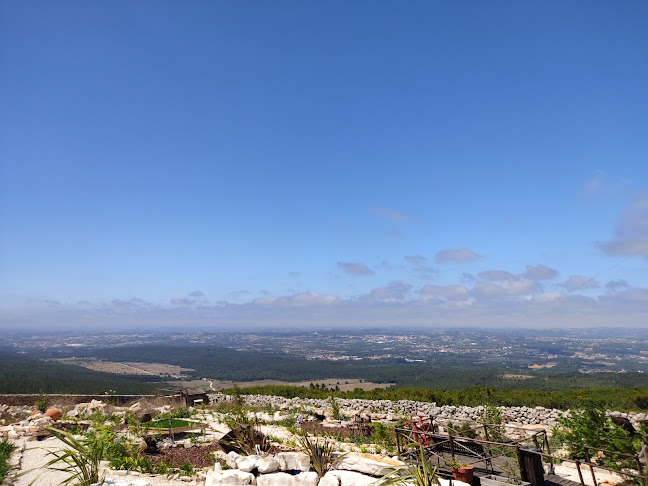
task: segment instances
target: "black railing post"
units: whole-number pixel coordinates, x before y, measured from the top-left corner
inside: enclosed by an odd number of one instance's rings
[[[597,482],[596,480],[594,468],[589,454],[589,447],[584,445],[584,449],[586,460],[590,468],[591,473],[594,485],[595,486],[597,486]]]
[[[580,466],[580,461],[576,460],[575,461],[580,481],[581,485],[581,486],[585,486],[584,480],[582,474],[582,472]]]

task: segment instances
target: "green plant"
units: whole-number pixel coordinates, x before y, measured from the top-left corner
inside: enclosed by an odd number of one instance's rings
[[[251,455],[255,454],[259,451],[267,451],[270,447],[267,437],[258,430],[256,421],[254,424],[239,424],[231,428],[231,435],[229,439],[221,439],[221,442],[233,449],[244,455]]]
[[[518,484],[518,485],[522,483],[521,473],[519,465],[516,460],[506,459],[502,465],[500,466],[505,475],[508,477],[511,484]]]
[[[128,428],[130,433],[136,437],[141,438],[146,435],[146,428],[143,424],[141,418],[133,414],[129,414],[127,418]]]
[[[607,418],[604,409],[592,403],[588,403],[582,410],[571,412],[569,417],[558,418],[561,427],[554,430],[556,436],[570,453],[570,458],[582,460],[586,458],[584,445],[596,449],[605,449],[612,452],[607,452],[600,459],[603,465],[616,470],[635,467],[635,462],[632,458],[624,457],[618,454],[636,454],[641,450],[642,430],[632,438],[624,429]]]
[[[267,440],[274,443],[278,443],[283,444],[286,440],[286,439],[272,435],[267,435]]]
[[[59,484],[63,486],[73,483],[78,486],[88,486],[93,483],[102,482],[104,478],[100,478],[99,471],[100,463],[104,456],[104,442],[100,440],[86,439],[78,440],[70,433],[53,428],[48,428],[49,433],[63,442],[68,447],[61,450],[48,451],[48,455],[55,456],[42,467],[49,470],[70,473],[69,477]],[[42,473],[29,483],[29,486],[34,485],[43,473]],[[21,476],[33,471],[33,469],[17,475]]]
[[[471,438],[475,438],[477,434],[476,433],[468,422],[463,422],[459,427],[452,422],[448,422],[447,427],[449,434],[454,435],[460,435],[464,437]]]
[[[0,484],[9,472],[10,468],[8,462],[10,456],[13,451],[18,448],[6,438],[0,441]]]
[[[193,466],[189,461],[185,461],[180,467],[180,469],[182,473],[182,475],[187,476],[193,476],[195,472]]]
[[[438,484],[437,473],[437,468],[431,464],[429,460],[425,457],[424,448],[420,444],[419,454],[416,463],[408,465],[402,468],[397,469],[385,476],[380,484],[382,486],[397,484],[405,484],[417,486],[430,486]]]
[[[47,410],[49,403],[48,399],[46,395],[42,393],[40,393],[38,398],[34,403],[34,407],[43,413]]]
[[[235,383],[232,388],[232,390],[233,402],[236,407],[243,407],[244,403],[244,402],[241,390],[239,386]]]
[[[484,424],[489,436],[489,439],[494,442],[503,443],[507,441],[504,431],[503,421],[501,412],[496,406],[486,406],[483,412],[482,417]]]
[[[316,437],[312,442],[307,434],[298,436],[299,447],[302,451],[309,456],[311,464],[320,478],[345,454],[334,457],[335,449],[335,443],[327,438]]]
[[[83,435],[85,431],[84,428],[77,424],[73,424],[66,430],[73,435]]]
[[[457,458],[453,456],[445,461],[448,466],[453,469],[455,469],[466,466],[466,464],[459,461],[458,460]]]
[[[159,474],[163,474],[163,475],[172,473],[174,469],[172,465],[168,462],[163,460],[159,462],[154,465],[154,473]]]
[[[396,446],[394,428],[379,422],[373,423],[374,432],[371,438],[374,444],[379,445],[386,448]]]
[[[342,420],[344,417],[341,415],[339,406],[336,399],[331,395],[330,397],[329,395],[328,401],[331,407],[333,414],[333,418],[337,420]]]
[[[184,408],[178,408],[169,412],[163,413],[156,417],[157,419],[190,418],[197,412]]]
[[[371,442],[370,438],[360,434],[355,435],[357,434],[350,433],[348,437],[348,442],[354,443],[357,446],[365,445],[366,444],[371,443]]]

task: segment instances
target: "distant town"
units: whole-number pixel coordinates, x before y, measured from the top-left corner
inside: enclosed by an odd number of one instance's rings
[[[454,361],[468,362],[473,365],[505,367],[512,369],[511,378],[523,378],[526,372],[535,370],[576,371],[583,373],[601,373],[648,372],[648,330],[632,329],[582,329],[534,331],[523,330],[447,329],[430,330],[376,329],[354,330],[273,331],[241,332],[135,332],[131,333],[85,332],[30,334],[11,332],[4,336],[0,350],[40,357],[54,357],[69,358],[77,355],[76,350],[96,349],[101,350],[138,346],[165,345],[183,346],[192,345],[216,346],[237,351],[270,353],[312,360],[343,361],[368,361],[391,360],[407,362],[442,362],[445,356]]]

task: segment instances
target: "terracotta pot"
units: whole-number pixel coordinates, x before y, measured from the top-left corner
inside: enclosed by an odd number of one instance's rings
[[[48,416],[48,417],[52,418],[53,421],[57,421],[62,415],[62,411],[56,408],[52,408],[45,411],[44,416]]]
[[[465,465],[467,466],[456,468],[451,468],[453,475],[455,480],[464,482],[470,484],[472,484],[474,472],[474,466],[470,465]]]

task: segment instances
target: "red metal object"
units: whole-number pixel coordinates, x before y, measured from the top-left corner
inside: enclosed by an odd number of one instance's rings
[[[431,445],[430,439],[427,434],[431,432],[432,426],[430,419],[424,419],[424,415],[420,415],[417,419],[408,420],[405,422],[405,426],[411,428],[412,432],[411,437],[412,440],[424,446],[428,446]]]

